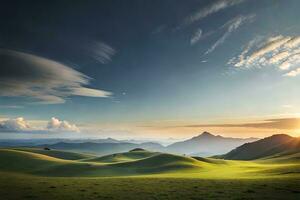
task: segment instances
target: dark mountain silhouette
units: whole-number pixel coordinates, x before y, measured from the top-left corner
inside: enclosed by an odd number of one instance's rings
[[[271,156],[275,154],[278,154],[300,152],[300,139],[284,134],[277,134],[251,143],[247,143],[239,147],[220,157],[224,159],[239,160],[252,160],[266,157]]]
[[[168,152],[174,153],[185,154],[189,154],[195,156],[210,156],[227,152],[247,142],[252,142],[258,140],[255,138],[249,138],[245,139],[237,138],[223,137],[218,135],[216,136],[212,134],[207,132],[203,132],[203,133],[197,136],[187,140],[179,142],[177,142],[168,146],[167,147]]]

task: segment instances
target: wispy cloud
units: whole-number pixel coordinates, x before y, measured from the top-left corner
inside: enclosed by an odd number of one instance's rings
[[[282,70],[287,70],[293,67],[294,66],[299,64],[300,60],[300,51],[298,52],[295,51],[293,55],[286,55],[286,56],[283,61],[283,62],[280,63],[279,68]]]
[[[299,129],[300,127],[300,118],[282,118],[278,119],[267,119],[262,121],[250,123],[246,123],[228,124],[200,124],[188,125],[184,127],[235,127],[254,128],[260,128],[273,129],[292,130]]]
[[[191,24],[204,18],[210,15],[218,12],[229,7],[239,4],[245,1],[246,0],[218,0],[205,7],[201,8],[189,16],[185,18],[183,24],[180,26],[183,26]]]
[[[221,29],[225,29],[226,30],[224,34],[207,50],[205,54],[208,54],[214,51],[219,45],[223,44],[228,37],[236,30],[242,25],[247,22],[251,22],[254,20],[255,16],[254,14],[250,14],[252,15],[243,16],[241,15],[234,18],[230,20],[221,27]]]
[[[282,75],[292,77],[296,76],[300,74],[300,69],[298,66],[300,63],[300,36],[285,36],[279,35],[277,36],[261,39],[253,38],[255,39],[251,40],[241,54],[231,59],[228,64],[235,66],[233,67],[242,68],[258,67],[267,66],[273,66],[277,67],[281,71],[291,70]]]
[[[111,95],[111,93],[103,90],[87,88],[86,85],[89,85],[91,78],[65,65],[49,59],[17,51],[0,49],[0,58],[2,62],[0,70],[0,96],[25,97],[35,99],[35,103],[48,104],[64,103],[66,97],[74,95],[80,96],[101,97],[107,97]]]
[[[107,44],[103,42],[95,41],[86,41],[83,49],[86,54],[86,55],[103,64],[105,64],[111,61],[112,57],[112,56],[116,54],[116,50]]]
[[[288,108],[286,109],[292,108],[295,106],[288,104],[286,104],[281,106],[284,108]]]
[[[265,55],[269,53],[274,52],[274,54],[270,57],[269,61],[271,61],[274,56],[276,56],[276,50],[277,52],[279,48],[288,42],[291,38],[290,37],[286,37],[280,36],[273,41],[273,39],[269,39],[271,40],[265,44],[267,45],[265,45],[261,48],[256,51],[255,51],[249,56],[247,60],[247,64],[251,64],[255,61],[261,58]]]
[[[298,76],[300,73],[300,68],[298,68],[296,69],[291,71],[285,74],[284,75],[284,76],[293,77]]]
[[[198,28],[191,38],[190,43],[191,45],[195,45],[200,39],[202,35],[202,29],[200,28]]]
[[[17,105],[0,105],[0,108],[9,109],[16,109],[23,108],[23,106]]]

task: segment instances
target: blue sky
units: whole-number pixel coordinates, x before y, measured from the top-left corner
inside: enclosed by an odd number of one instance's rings
[[[54,132],[74,132],[74,125],[80,137],[90,136],[141,137],[151,138],[162,137],[186,137],[207,129],[225,135],[246,137],[251,136],[261,136],[278,132],[298,134],[297,121],[300,112],[299,91],[298,87],[300,80],[300,41],[299,37],[300,29],[298,22],[300,1],[294,0],[221,0],[210,1],[192,0],[186,1],[162,0],[144,1],[137,0],[129,1],[110,1],[52,1],[45,2],[31,1],[5,1],[1,7],[0,49],[1,69],[0,116],[2,120],[2,137],[11,137],[15,132],[22,137],[22,132],[30,133],[34,130],[45,130],[54,121],[58,123],[52,128]],[[256,126],[243,126],[244,123],[264,123],[269,120],[276,124],[278,119],[291,119],[274,128]],[[24,123],[28,123],[28,127],[23,128]],[[41,136],[34,133],[34,137]]]

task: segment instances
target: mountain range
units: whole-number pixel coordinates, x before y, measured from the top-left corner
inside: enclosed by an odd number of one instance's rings
[[[124,140],[117,140],[112,138],[102,139],[44,139],[22,140],[0,140],[0,146],[5,147],[23,146],[24,147],[39,147],[41,148],[46,147],[52,149],[74,151],[79,152],[90,153],[99,155],[103,155],[110,154],[127,151],[131,149],[138,148],[143,148],[152,151],[169,152],[167,153],[183,154],[195,156],[209,156],[226,153],[235,148],[243,144],[248,142],[252,142],[258,140],[257,138],[249,138],[245,139],[239,138],[234,138],[224,137],[206,132],[203,133],[190,139],[179,142],[176,142],[168,146],[164,146],[156,142],[140,142],[133,140],[128,141]]]

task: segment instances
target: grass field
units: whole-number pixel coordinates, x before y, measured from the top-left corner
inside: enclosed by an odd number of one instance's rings
[[[206,158],[193,158],[163,153],[143,151],[128,152],[100,157],[101,158],[69,152],[50,151],[35,149],[0,149],[0,196],[4,199],[300,199],[300,170],[299,153],[280,155],[256,161],[229,161]]]

